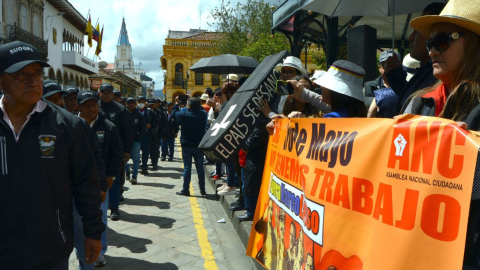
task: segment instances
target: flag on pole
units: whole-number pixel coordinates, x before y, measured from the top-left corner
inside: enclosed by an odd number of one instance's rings
[[[95,29],[93,29],[93,40],[97,41],[98,44],[99,41],[99,35],[100,31],[99,28],[99,24],[98,21]]]
[[[95,54],[96,54],[98,57],[101,52],[101,49],[103,37],[103,32],[104,26],[102,26],[102,29],[100,34],[99,39],[96,50]]]
[[[93,31],[91,23],[91,16],[89,13],[89,18],[87,24],[86,29],[85,31],[88,36],[88,43],[89,47],[92,47],[92,39]]]

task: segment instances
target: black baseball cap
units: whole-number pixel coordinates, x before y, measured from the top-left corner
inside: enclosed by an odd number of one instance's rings
[[[89,90],[85,90],[87,91],[82,91],[78,93],[77,99],[77,103],[80,104],[82,104],[91,99],[98,101],[100,100],[99,96],[98,95],[95,91]]]
[[[144,96],[139,96],[137,100],[138,101],[144,100],[145,101],[146,100]]]
[[[119,90],[113,90],[113,94],[119,96],[121,96],[121,94]]]
[[[127,98],[126,102],[128,103],[131,102],[136,102],[135,98],[131,97]]]
[[[108,83],[105,83],[101,85],[99,91],[102,92],[104,90],[108,90],[112,92],[114,91],[113,87],[112,85]]]
[[[122,102],[126,102],[126,98],[125,97],[121,97],[120,101]]]
[[[154,98],[150,98],[147,100],[148,104],[148,105],[152,105],[156,103]]]
[[[172,105],[173,105],[173,102],[169,102],[168,101],[167,106]]]
[[[60,85],[56,82],[52,80],[45,80],[43,83],[43,97],[47,98],[55,94],[61,92],[59,93],[65,94],[68,92],[64,90],[63,91]]]
[[[155,98],[155,103],[161,103],[161,99],[159,98]]]
[[[39,51],[33,46],[29,44],[22,42],[18,41],[14,41],[0,46],[0,72],[10,73],[14,73],[20,70],[26,66],[32,63],[37,63],[44,67],[50,67],[49,64],[41,60],[41,56]]]
[[[80,92],[78,88],[71,87],[67,89],[66,90],[66,94],[63,96],[66,97],[71,94],[74,93],[78,94]]]

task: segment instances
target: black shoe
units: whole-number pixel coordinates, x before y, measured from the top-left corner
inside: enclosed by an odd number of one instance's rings
[[[148,175],[149,173],[147,169],[142,169],[141,173],[144,175]]]
[[[161,161],[166,161],[166,159],[167,158],[163,157],[162,156]]]
[[[121,195],[120,194],[119,201],[124,201],[125,200],[123,195]]]
[[[155,171],[159,170],[158,169],[158,165],[154,165],[152,170]]]
[[[136,178],[132,178],[130,181],[131,184],[133,185],[137,184],[137,179]]]
[[[168,161],[173,161],[173,158],[169,158]]]
[[[188,196],[190,196],[190,192],[188,191],[183,191],[183,190],[179,192],[176,192],[177,195]]]
[[[230,212],[231,211],[238,211],[245,210],[245,208],[243,204],[236,204],[229,207]]]
[[[126,171],[126,180],[130,180],[130,171]]]
[[[237,218],[240,222],[245,221],[253,221],[253,216],[249,216],[246,214],[242,215],[237,217]]]
[[[114,210],[111,210],[111,212],[110,217],[112,221],[116,221],[120,220],[120,215],[118,209]]]
[[[203,197],[204,196],[206,195],[206,191],[202,190],[204,191],[200,191],[200,193]]]

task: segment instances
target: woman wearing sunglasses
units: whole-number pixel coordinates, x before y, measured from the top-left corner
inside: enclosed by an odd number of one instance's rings
[[[433,68],[433,74],[439,81],[435,86],[415,93],[406,112],[429,116],[436,116],[454,120],[458,122],[466,122],[466,128],[479,131],[480,123],[480,6],[479,1],[465,0],[450,0],[439,16],[423,16],[413,20],[411,24],[412,28],[430,38],[426,43],[426,47],[432,60]],[[479,189],[480,178],[476,174],[474,180],[465,247],[464,264],[470,266],[474,265],[479,254],[476,247],[480,242],[475,243],[474,238],[480,218],[480,194]]]

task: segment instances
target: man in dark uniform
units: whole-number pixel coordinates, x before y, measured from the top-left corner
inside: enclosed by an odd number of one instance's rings
[[[67,88],[66,91],[67,92],[63,97],[65,104],[65,109],[71,113],[75,115],[79,114],[78,113],[78,109],[77,98],[79,91],[79,89],[78,88],[70,87],[71,88]]]
[[[162,152],[162,156],[161,160],[165,162],[167,154],[169,157],[169,161],[173,161],[175,139],[177,138],[179,129],[179,126],[174,116],[173,107],[174,106],[172,102],[168,102],[167,106],[167,110],[165,130],[165,136],[163,139]]]
[[[147,107],[147,102],[144,96],[139,96],[137,101],[139,110],[145,120],[146,126],[146,135],[141,142],[140,146],[142,153],[141,173],[148,176],[148,161],[149,157],[152,138],[156,137],[156,132],[158,125],[158,120],[156,115],[154,111]]]
[[[115,177],[120,173],[120,167],[123,162],[123,152],[122,145],[118,131],[114,124],[105,118],[103,115],[99,114],[99,98],[96,92],[88,90],[81,92],[78,96],[79,112],[79,116],[85,120],[92,129],[95,135],[95,139],[100,147],[102,154],[102,158],[105,164],[107,180],[109,184],[108,188],[112,187]],[[81,245],[84,241],[83,228],[80,217],[75,220],[75,245],[77,252],[77,258],[80,260],[80,269],[91,269],[95,266],[106,265],[105,255],[108,246],[106,236],[106,229],[102,234],[102,250],[99,259],[93,264],[87,265],[85,262],[85,254]],[[101,209],[103,213],[102,220],[107,226],[107,221],[108,199],[101,204]]]
[[[34,47],[22,42],[16,41],[0,46],[0,88],[4,91],[4,95],[0,100],[0,140],[2,145],[0,159],[0,225],[0,269],[14,269],[61,270],[67,269],[69,257],[73,249],[73,202],[82,218],[86,238],[84,244],[87,263],[95,262],[101,251],[101,233],[106,229],[101,219],[102,213],[100,209],[101,200],[99,175],[96,168],[94,155],[79,118],[52,104],[42,100],[43,68],[50,66],[41,60],[40,52]]]
[[[138,169],[140,165],[140,144],[146,134],[146,123],[144,118],[136,106],[138,105],[134,97],[129,97],[127,100],[127,108],[133,119],[135,125],[134,128],[134,141],[132,149],[131,156],[133,164],[131,174],[131,179],[130,176],[130,167],[128,163],[126,166],[126,176],[129,181],[133,184],[137,184]]]
[[[43,82],[43,98],[63,108],[65,105],[64,98],[63,100],[63,95],[67,93],[68,92],[64,91],[58,83],[52,80],[47,80]]]
[[[150,156],[152,163],[153,169],[154,171],[158,170],[158,160],[160,156],[160,150],[161,142],[165,135],[165,126],[166,118],[162,111],[158,107],[157,109],[157,104],[155,98],[149,98],[148,101],[149,108],[154,112],[157,118],[158,123],[156,129],[156,131],[152,131],[151,146],[150,152]]]
[[[107,119],[114,123],[119,131],[123,147],[125,163],[130,159],[133,142],[133,136],[134,124],[130,114],[124,106],[114,101],[113,88],[111,84],[105,83],[100,86],[100,111],[105,117]],[[111,212],[110,216],[112,220],[120,220],[120,215],[118,209],[120,198],[121,190],[125,180],[125,166],[122,162],[121,171],[116,178],[112,187],[109,193],[109,199]]]
[[[114,90],[113,93],[114,97],[114,101],[120,103],[121,103],[121,92],[118,90]]]
[[[127,99],[125,97],[121,97],[120,100],[120,102],[119,103],[126,107],[127,104],[126,103]]]

